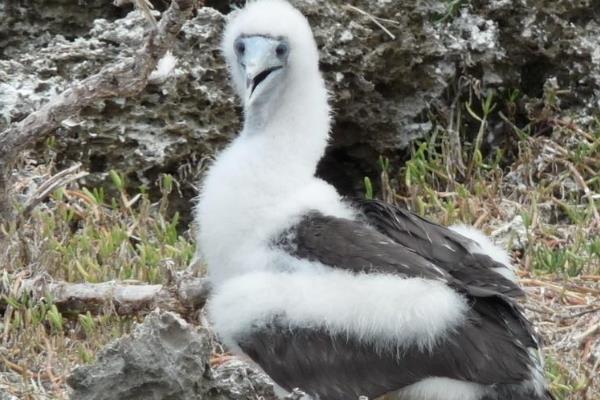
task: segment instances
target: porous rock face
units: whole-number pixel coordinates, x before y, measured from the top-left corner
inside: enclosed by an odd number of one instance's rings
[[[347,193],[358,189],[362,176],[373,171],[379,154],[401,159],[411,141],[432,131],[432,115],[445,118],[461,77],[466,77],[480,90],[497,90],[499,101],[517,88],[523,95],[517,109],[526,118],[530,105],[543,96],[549,81],[561,94],[561,107],[576,118],[589,119],[598,111],[600,92],[600,0],[478,0],[459,2],[436,0],[356,0],[351,7],[344,1],[292,0],[310,19],[321,53],[321,66],[330,87],[336,117],[332,145],[319,171]],[[103,101],[67,122],[57,131],[59,160],[82,160],[97,177],[111,168],[125,172],[132,182],[153,182],[160,172],[177,173],[186,188],[191,189],[204,160],[232,139],[240,125],[240,117],[218,49],[229,1],[208,1],[183,28],[173,54],[179,59],[174,75],[161,83],[150,84],[138,98]],[[0,130],[11,122],[22,118],[70,82],[96,72],[105,64],[120,57],[129,57],[143,39],[145,22],[137,13],[126,14],[105,1],[47,0],[10,0],[0,6]],[[491,121],[493,135],[502,135],[508,128],[499,121]],[[184,193],[191,198],[193,189]]]
[[[118,340],[105,347],[98,355],[96,363],[76,368],[67,383],[74,389],[72,399],[100,400],[105,399],[134,399],[193,398],[197,395],[206,369],[211,349],[210,336],[197,334],[188,324],[172,313],[151,313],[142,324],[137,326],[131,335]]]
[[[272,385],[265,375],[252,369],[242,362],[234,361],[223,364],[215,369],[210,368],[209,363],[213,348],[210,334],[205,328],[192,326],[173,313],[154,311],[146,317],[143,323],[137,326],[131,334],[111,343],[98,353],[96,363],[77,367],[67,380],[73,390],[70,399],[75,400],[173,400],[177,399],[198,400],[253,400],[257,398],[275,399]]]

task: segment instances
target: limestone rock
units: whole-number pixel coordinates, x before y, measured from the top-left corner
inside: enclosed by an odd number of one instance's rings
[[[358,0],[350,7],[346,1],[291,0],[310,18],[321,53],[321,66],[329,86],[336,115],[332,146],[318,171],[348,194],[357,190],[364,175],[374,171],[380,153],[397,160],[406,155],[406,145],[430,132],[436,120],[447,118],[449,106],[466,79],[477,92],[495,91],[501,109],[511,93],[520,93],[516,106],[516,116],[525,122],[551,86],[561,93],[558,99],[562,110],[585,124],[597,116],[600,99],[600,10],[598,0],[500,0],[449,2],[440,0],[378,1]],[[60,160],[82,161],[100,179],[110,168],[124,171],[132,184],[153,183],[160,172],[175,173],[181,180],[185,197],[192,198],[198,173],[212,154],[230,141],[240,127],[240,111],[228,84],[226,71],[219,53],[220,37],[230,3],[236,1],[212,0],[185,25],[173,54],[178,60],[172,76],[157,84],[151,84],[136,98],[107,100],[85,110],[81,115],[66,122],[58,132],[57,151]],[[112,60],[132,55],[145,34],[146,21],[135,12],[126,15],[108,2],[64,0],[11,0],[0,6],[0,130],[12,121],[19,120],[69,83],[93,73]],[[503,138],[510,129],[496,116],[490,122],[488,145]],[[467,124],[462,129],[467,136],[478,128]]]
[[[206,328],[191,326],[174,313],[155,311],[146,317],[143,323],[137,326],[131,334],[111,343],[98,353],[96,363],[77,367],[67,380],[73,390],[71,400],[151,400],[170,400],[174,399],[199,400],[253,400],[260,398],[267,400],[275,400],[273,385],[267,376],[241,361],[233,359],[213,369],[208,365],[213,351],[211,334]]]
[[[154,312],[147,316],[143,324],[137,326],[131,335],[113,342],[106,347],[98,354],[96,364],[77,367],[67,381],[74,390],[71,399],[93,400],[132,399],[170,399],[181,398],[191,399],[196,398],[202,389],[203,376],[207,369],[208,358],[211,352],[211,343],[209,335],[196,333],[193,328],[174,314]]]

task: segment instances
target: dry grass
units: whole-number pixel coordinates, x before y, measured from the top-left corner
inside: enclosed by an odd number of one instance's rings
[[[427,142],[415,145],[411,159],[402,167],[391,165],[384,159],[380,159],[381,175],[374,186],[368,178],[368,196],[375,196],[404,205],[444,224],[462,222],[478,226],[511,250],[529,296],[524,306],[543,337],[547,356],[547,374],[558,399],[593,400],[600,398],[600,225],[597,206],[600,196],[600,122],[580,126],[566,118],[547,101],[525,126],[517,127],[509,106],[512,98],[497,100],[482,96],[481,103],[465,105],[437,123],[438,128]],[[20,282],[32,275],[47,274],[54,279],[93,282],[115,279],[148,282],[164,282],[169,279],[170,271],[184,269],[190,262],[195,251],[188,233],[177,227],[178,216],[167,214],[167,197],[176,184],[170,176],[161,178],[162,200],[152,204],[142,188],[136,195],[127,194],[122,176],[112,174],[111,197],[100,189],[86,189],[73,181],[58,189],[30,210],[24,210],[28,200],[40,195],[40,187],[56,173],[51,160],[43,164],[23,163],[15,188],[20,210],[26,212],[23,218],[0,225],[0,262],[3,266],[0,288],[0,389],[21,399],[63,399],[69,394],[64,379],[75,364],[91,362],[96,352],[107,342],[128,332],[139,316],[119,317],[109,308],[100,315],[81,314],[63,315],[53,306],[51,297],[38,303],[19,291]],[[483,150],[489,119],[499,116],[512,128],[499,152]],[[468,140],[458,128],[474,124],[475,136]]]
[[[114,279],[130,282],[166,283],[173,271],[184,269],[191,262],[195,249],[187,235],[178,231],[178,215],[167,215],[168,196],[176,184],[170,176],[163,176],[160,183],[162,199],[152,204],[144,191],[130,197],[124,189],[123,177],[112,172],[114,198],[106,195],[102,189],[87,190],[74,183],[56,190],[27,216],[0,226],[0,264],[5,266],[0,285],[0,309],[4,317],[0,320],[0,389],[12,394],[19,399],[60,399],[68,397],[65,379],[74,365],[93,361],[96,352],[109,341],[129,332],[134,323],[142,316],[121,317],[109,307],[100,316],[87,313],[62,315],[53,304],[50,297],[38,302],[20,290],[22,280],[45,273],[53,279],[71,282],[101,282]],[[52,163],[39,165],[31,162],[23,166],[20,177],[15,186],[17,196],[34,199],[45,182],[52,182]],[[25,207],[17,206],[23,212]]]
[[[463,126],[465,121],[452,122],[455,113],[451,113],[450,121],[440,125],[437,131],[429,141],[414,146],[412,158],[396,173],[385,159],[381,159],[380,196],[391,202],[399,203],[443,224],[465,223],[477,226],[512,251],[522,283],[528,294],[524,307],[543,338],[547,357],[546,371],[552,388],[558,399],[571,400],[596,400],[600,398],[600,161],[600,121],[591,121],[585,128],[561,114],[555,105],[554,93],[547,93],[547,98],[529,118],[529,124],[519,128],[504,113],[509,114],[510,101],[501,101],[505,111],[496,110],[494,99],[482,95],[478,113],[470,103],[464,106],[469,119],[479,126],[477,137],[457,150],[456,144],[463,141],[461,132],[452,131],[452,127]],[[512,128],[511,144],[484,159],[480,152],[481,139],[488,128],[488,120],[494,112]],[[373,192],[371,181],[367,185],[367,196]]]

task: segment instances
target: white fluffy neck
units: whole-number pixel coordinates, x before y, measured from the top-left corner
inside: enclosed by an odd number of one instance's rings
[[[289,82],[280,93],[274,93],[268,101],[254,104],[244,111],[245,119],[244,126],[239,140],[256,141],[266,162],[278,160],[282,162],[276,167],[282,170],[281,174],[284,178],[283,170],[289,174],[309,176],[314,175],[318,161],[322,157],[326,147],[330,128],[330,111],[325,86],[319,72],[315,70],[314,72],[304,72],[304,76],[291,76]]]
[[[314,177],[316,166],[323,154],[327,143],[329,127],[329,110],[325,86],[317,70],[317,76],[305,76],[305,81],[295,86],[287,87],[276,102],[263,104],[260,110],[246,110],[246,124],[240,136],[219,155],[205,177],[195,217],[199,225],[198,244],[200,253],[208,264],[210,277],[215,284],[246,272],[273,268],[278,263],[276,254],[271,250],[271,240],[289,226],[297,217],[310,210],[318,210],[325,214],[347,217],[352,214],[343,205],[339,196],[333,187]],[[263,113],[260,119],[253,119],[253,112]]]

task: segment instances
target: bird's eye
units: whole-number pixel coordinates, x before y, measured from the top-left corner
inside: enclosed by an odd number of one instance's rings
[[[243,55],[245,52],[245,44],[243,41],[239,40],[237,41],[236,41],[234,45],[236,53],[239,55]]]
[[[283,57],[287,54],[288,50],[288,48],[287,44],[283,43],[280,43],[276,48],[276,55],[279,57]]]

